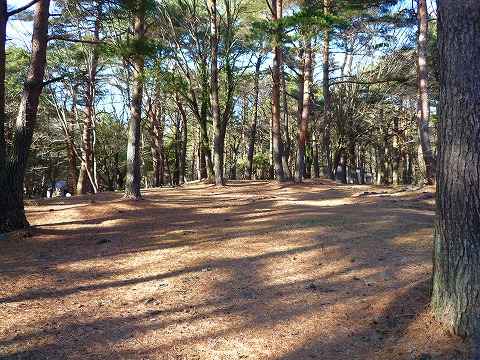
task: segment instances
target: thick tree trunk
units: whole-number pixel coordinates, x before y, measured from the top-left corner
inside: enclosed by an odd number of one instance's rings
[[[302,105],[301,118],[298,136],[298,149],[296,163],[295,182],[300,183],[302,182],[302,178],[304,171],[305,165],[306,143],[308,127],[308,123],[311,109],[311,102],[310,95],[312,75],[312,52],[310,39],[306,39],[305,43],[304,59],[303,74]]]
[[[281,62],[282,54],[281,56],[282,49],[280,44],[275,44],[274,49],[274,54],[272,74],[273,79],[272,98],[272,135],[273,165],[277,182],[281,183],[285,181],[284,171],[282,162],[283,152],[283,145],[281,137],[281,116],[280,93],[280,89],[281,81],[280,76]],[[272,12],[272,21],[277,22],[282,18],[282,0],[272,0],[272,4],[271,8]]]
[[[137,199],[141,199],[141,191],[140,156],[139,152],[140,144],[140,130],[142,103],[143,87],[143,73],[144,61],[140,54],[134,61],[134,78],[132,98],[130,113],[127,150],[127,174],[125,186],[125,192],[124,197]],[[141,12],[137,10],[134,22],[134,38],[137,42],[142,39],[144,32],[144,16]]]
[[[428,18],[427,5],[426,0],[418,0],[418,9],[417,13],[418,27],[418,104],[417,121],[419,144],[419,163],[421,167],[420,171],[425,183],[431,185],[435,183],[435,171],[436,161],[433,156],[430,144],[429,135],[429,130],[430,104],[428,90],[428,71],[426,59],[427,52]]]
[[[458,335],[471,338],[474,352],[472,358],[479,359],[480,323],[480,219],[479,213],[480,195],[480,146],[480,3],[476,0],[457,1],[451,0],[438,0],[438,30],[440,65],[440,92],[438,136],[439,152],[437,187],[437,202],[432,302],[432,310],[437,320],[448,325]]]
[[[260,68],[262,61],[262,56],[259,56],[257,59],[254,78],[254,101],[252,113],[252,118],[250,126],[250,132],[248,150],[248,161],[245,178],[248,180],[252,180],[253,166],[253,161],[255,141],[257,125],[258,115],[259,86],[259,82]]]
[[[26,79],[23,88],[22,98],[14,130],[13,144],[6,163],[6,169],[3,161],[6,157],[4,140],[0,144],[2,149],[0,155],[2,163],[0,163],[0,177],[2,181],[0,200],[0,231],[17,229],[28,225],[23,204],[23,181],[24,177],[36,122],[39,99],[43,89],[43,79],[45,71],[48,35],[49,0],[41,0],[35,4],[32,43],[32,54],[30,58],[30,63]],[[4,52],[0,61],[5,65]],[[3,82],[5,74],[0,74]],[[3,130],[0,138],[4,139]],[[2,30],[4,30],[4,25],[2,19]],[[0,96],[4,96],[4,88],[3,92]],[[4,107],[4,97],[2,103]],[[1,115],[4,116],[4,110]]]

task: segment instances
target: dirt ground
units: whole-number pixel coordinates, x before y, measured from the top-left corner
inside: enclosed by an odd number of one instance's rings
[[[122,192],[29,201],[26,210],[32,227],[23,232],[9,233],[0,243],[0,359],[407,359],[468,359],[468,345],[433,321],[429,311],[434,212],[434,189],[340,185],[323,179],[307,181],[302,185],[255,181],[232,181],[222,188],[206,184],[189,184],[181,187],[143,190],[144,199],[138,201],[122,199]]]

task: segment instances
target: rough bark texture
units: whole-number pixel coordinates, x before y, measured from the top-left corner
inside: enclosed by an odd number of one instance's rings
[[[399,185],[399,170],[400,160],[399,137],[398,132],[399,134],[399,120],[396,116],[393,121],[394,121],[394,126],[392,146],[392,181],[393,185]]]
[[[186,161],[187,143],[188,139],[187,116],[186,112],[180,100],[178,93],[176,93],[176,103],[181,115],[182,119],[182,149],[180,157],[180,171],[179,180],[180,184],[186,183]]]
[[[214,127],[214,165],[215,181],[216,185],[224,185],[223,168],[223,147],[222,124],[220,115],[218,81],[218,66],[217,62],[218,56],[217,17],[216,0],[208,0],[208,6],[210,18],[210,33],[211,55],[211,76],[212,108],[212,115]]]
[[[23,181],[25,174],[30,147],[36,122],[39,98],[43,88],[43,79],[45,71],[47,43],[48,36],[49,0],[41,0],[35,4],[33,33],[32,38],[32,51],[29,68],[24,85],[19,111],[15,125],[13,145],[6,162],[3,162],[6,156],[4,142],[0,144],[2,148],[0,155],[1,179],[1,187],[5,187],[1,195],[0,231],[17,229],[28,225],[25,215],[23,200]],[[1,137],[3,140],[3,131]]]
[[[429,137],[430,104],[428,90],[428,71],[426,58],[427,54],[428,20],[427,4],[425,0],[418,0],[418,9],[417,13],[418,29],[418,104],[417,121],[419,144],[419,164],[421,164],[421,171],[424,178],[424,182],[430,185],[435,184],[435,160],[432,153]]]
[[[454,0],[438,0],[438,30],[440,65],[440,94],[438,139],[439,151],[437,186],[437,213],[435,241],[432,310],[437,320],[448,325],[453,331],[463,337],[470,337],[475,348],[474,359],[479,358],[478,347],[480,336],[480,146],[480,2],[473,0],[458,2]]]
[[[284,171],[282,162],[283,150],[283,146],[281,136],[281,122],[280,89],[280,81],[281,55],[282,49],[279,43],[274,46],[274,54],[272,74],[273,79],[272,98],[272,137],[273,165],[275,172],[275,179],[280,183],[285,181]],[[272,20],[277,21],[281,18],[282,0],[272,0],[272,4],[271,8],[272,12]]]
[[[310,93],[312,74],[312,52],[310,39],[306,39],[305,42],[304,65],[303,70],[303,96],[301,118],[298,139],[298,148],[296,165],[295,182],[300,183],[302,182],[302,178],[304,171],[305,163],[306,143],[308,127],[308,123],[310,115],[311,104],[310,97]]]
[[[248,149],[248,165],[247,165],[245,178],[248,180],[252,179],[253,167],[253,161],[256,132],[258,116],[258,110],[259,88],[259,80],[260,68],[262,61],[262,56],[259,56],[256,63],[255,73],[254,80],[254,100],[252,118],[250,126],[250,133]]]
[[[140,190],[141,186],[140,161],[139,147],[140,143],[140,130],[142,103],[143,87],[142,78],[144,62],[140,55],[134,61],[134,80],[128,134],[127,157],[127,172],[125,188],[125,198],[141,199],[141,194]],[[138,11],[135,16],[134,31],[134,39],[138,41],[141,39],[144,33],[144,15]]]
[[[330,33],[328,29],[325,29],[324,34],[323,64],[323,86],[324,108],[323,142],[324,151],[327,162],[327,175],[330,179],[334,179],[334,175],[331,156],[331,139],[330,135],[331,121],[331,112],[329,74],[329,39]],[[328,13],[329,10],[330,0],[324,0],[324,12]]]
[[[86,194],[89,177],[91,177],[91,183],[96,193],[98,191],[95,179],[95,174],[93,174],[92,159],[94,150],[92,144],[93,128],[95,113],[95,92],[97,69],[100,55],[97,47],[94,47],[91,53],[86,53],[88,76],[86,87],[86,96],[85,117],[83,123],[82,143],[81,152],[82,154],[80,171],[78,176],[77,191],[78,194]],[[93,40],[97,42],[100,40],[99,34],[100,32],[100,19],[98,16],[95,21],[93,35]],[[97,16],[101,10],[101,4],[99,3],[97,7]]]
[[[0,232],[11,230],[22,227],[26,224],[26,219],[23,210],[23,203],[18,203],[18,199],[14,197],[11,188],[7,182],[6,150],[5,131],[5,68],[6,54],[5,50],[6,36],[6,26],[8,18],[7,9],[7,2],[3,0],[0,3]]]

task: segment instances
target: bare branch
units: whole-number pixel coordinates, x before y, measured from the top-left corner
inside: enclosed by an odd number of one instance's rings
[[[58,40],[63,41],[76,43],[91,44],[96,45],[100,44],[104,44],[108,46],[112,46],[113,48],[113,45],[107,42],[103,41],[90,40],[76,39],[69,38],[65,37],[57,36],[50,36],[48,40]]]
[[[19,8],[12,10],[8,12],[7,13],[7,17],[9,17],[17,14],[29,8],[41,0],[33,0],[31,1],[25,5]]]
[[[348,83],[363,85],[370,85],[382,83],[395,82],[402,83],[406,83],[410,80],[409,79],[402,77],[398,77],[396,78],[392,78],[378,79],[370,81],[366,81],[348,80],[344,80],[333,82],[332,82],[328,85],[330,86],[341,84]]]

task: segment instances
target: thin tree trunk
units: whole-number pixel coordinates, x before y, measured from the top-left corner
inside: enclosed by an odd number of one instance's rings
[[[398,136],[399,128],[399,120],[396,116],[394,120],[393,144],[392,145],[392,177],[393,185],[398,185],[399,183],[399,168],[400,158],[399,153],[400,155],[399,142],[399,134]]]
[[[327,158],[327,177],[334,180],[334,172],[332,167],[331,148],[331,110],[330,91],[329,70],[330,38],[329,40],[330,32],[327,28],[324,31],[323,61],[323,85],[324,107],[323,145],[326,158]],[[328,13],[330,4],[330,0],[324,0],[324,12]]]
[[[480,220],[479,212],[480,196],[480,146],[480,84],[478,80],[480,76],[480,2],[473,0],[462,1],[440,0],[438,4],[438,30],[440,65],[438,128],[439,159],[438,164],[436,224],[433,275],[432,310],[437,320],[445,324],[457,334],[465,338],[470,338],[472,346],[472,359],[480,358]]]
[[[73,110],[70,114],[67,111],[66,118],[66,145],[67,155],[70,173],[70,175],[72,178],[73,189],[74,195],[77,195],[77,189],[76,185],[78,181],[77,170],[77,157],[75,149],[74,118]]]
[[[282,54],[281,56],[282,49],[280,44],[275,44],[273,51],[274,51],[273,67],[272,72],[273,81],[272,96],[272,135],[273,165],[277,182],[281,183],[285,181],[284,171],[282,162],[283,152],[283,146],[281,136],[281,116],[280,93],[280,89],[281,81],[280,76],[281,62]],[[272,0],[272,4],[271,8],[273,21],[278,23],[282,16],[282,0]]]
[[[259,56],[256,63],[254,81],[254,101],[253,108],[252,119],[250,127],[250,133],[248,149],[248,162],[246,174],[246,179],[251,181],[253,172],[253,161],[254,151],[256,132],[258,117],[258,111],[259,89],[259,82],[260,68],[262,60],[262,56]]]
[[[305,166],[306,142],[308,129],[308,124],[311,108],[311,102],[310,95],[311,91],[312,67],[312,52],[310,39],[306,38],[304,44],[305,44],[303,74],[303,90],[301,119],[298,136],[298,147],[295,177],[295,182],[300,183],[302,182],[302,178]]]
[[[435,160],[432,153],[429,137],[429,130],[430,104],[428,90],[428,71],[426,58],[427,54],[428,20],[427,4],[425,0],[418,0],[418,9],[417,13],[418,29],[418,109],[417,122],[419,142],[419,163],[421,166],[421,173],[426,184],[431,185],[435,183]]]
[[[139,151],[140,143],[140,130],[142,103],[143,87],[143,73],[144,61],[140,54],[134,60],[134,77],[128,134],[127,155],[127,174],[125,186],[125,192],[124,197],[137,199],[141,199],[141,190],[140,155]],[[142,39],[144,32],[144,15],[139,9],[139,5],[137,2],[137,9],[134,21],[134,40],[139,41]]]
[[[210,33],[211,55],[211,76],[212,108],[212,113],[214,128],[214,165],[215,181],[216,185],[224,186],[223,167],[223,148],[222,144],[223,140],[222,131],[222,123],[220,115],[218,81],[218,63],[217,65],[218,51],[217,20],[216,13],[217,13],[216,0],[208,0],[208,6],[210,18]]]
[[[355,147],[356,149],[356,144],[355,139],[351,138],[352,139],[349,139],[348,149],[349,153],[348,156],[350,161],[349,162],[350,173],[351,179],[353,184],[358,184],[359,182],[357,174],[357,167],[356,154]]]
[[[317,121],[315,118],[314,118],[313,130],[312,135],[312,144],[313,162],[313,166],[314,172],[313,177],[315,178],[319,178],[320,176],[319,156],[318,145]]]
[[[98,191],[98,187],[95,181],[96,176],[92,165],[93,149],[92,139],[93,135],[93,129],[95,113],[95,91],[97,70],[99,58],[99,52],[96,46],[94,47],[90,59],[89,58],[88,50],[85,50],[85,55],[88,72],[88,76],[86,90],[86,97],[85,116],[83,124],[82,145],[81,150],[82,154],[81,158],[82,160],[78,178],[77,189],[77,194],[87,194],[88,180],[91,176],[91,184],[96,192]],[[99,42],[100,19],[97,15],[94,26],[93,40]],[[101,5],[99,2],[97,9],[99,11]],[[90,170],[90,177],[88,173]]]
[[[291,145],[291,141],[289,129],[289,118],[287,98],[287,89],[285,71],[284,56],[283,51],[280,51],[280,79],[281,85],[282,103],[283,125],[283,133],[285,140],[283,143],[282,160],[282,165],[284,173],[285,180],[292,180],[292,172],[290,166]]]
[[[186,161],[187,143],[188,139],[187,124],[187,116],[184,108],[180,101],[178,93],[176,93],[176,102],[182,118],[182,149],[180,157],[180,170],[179,183],[182,184],[186,182]]]

